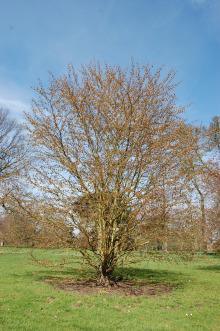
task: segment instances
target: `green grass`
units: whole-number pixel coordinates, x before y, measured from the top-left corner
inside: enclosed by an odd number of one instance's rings
[[[205,256],[198,258],[192,262],[184,263],[149,262],[143,256],[143,261],[126,267],[123,272],[134,278],[151,282],[172,284],[176,287],[171,293],[156,297],[132,297],[102,294],[92,295],[83,295],[58,290],[43,281],[48,278],[61,278],[80,277],[82,272],[77,254],[68,250],[36,250],[35,254],[39,257],[56,261],[66,256],[73,262],[70,266],[49,268],[33,263],[27,249],[0,248],[0,331],[24,331],[28,330],[39,331],[55,330],[60,331],[64,330],[68,331],[75,330],[85,331],[100,330],[116,330],[137,331],[141,330],[164,331],[199,330],[216,331],[220,330],[220,256]]]

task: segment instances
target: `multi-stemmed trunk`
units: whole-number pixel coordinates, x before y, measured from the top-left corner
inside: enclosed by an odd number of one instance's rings
[[[114,224],[113,223],[111,228],[108,222],[108,226],[103,220],[102,226],[99,229],[98,237],[97,250],[99,257],[99,263],[97,283],[100,285],[105,286],[109,286],[113,284],[114,284],[113,278],[113,274],[115,267],[118,255],[118,250],[116,236],[117,238],[117,233],[116,233]]]
[[[107,286],[107,287],[112,285],[113,283],[113,279],[112,275],[113,271],[113,268],[109,267],[108,266],[106,262],[107,261],[103,261],[100,266],[100,267],[98,275],[97,284],[103,286]]]

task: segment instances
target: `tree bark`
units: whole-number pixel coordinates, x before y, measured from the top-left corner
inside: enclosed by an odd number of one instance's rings
[[[113,282],[112,278],[112,274],[113,270],[109,270],[109,268],[106,263],[106,261],[102,263],[100,267],[100,271],[97,283],[99,285],[106,287],[112,286]]]
[[[200,202],[201,218],[201,232],[202,242],[201,247],[202,251],[207,252],[207,247],[206,230],[206,223],[205,206],[205,199],[204,195],[200,189],[196,181],[194,181],[194,185],[198,193],[200,198]]]

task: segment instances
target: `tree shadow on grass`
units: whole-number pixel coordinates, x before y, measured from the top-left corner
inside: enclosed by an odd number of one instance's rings
[[[209,253],[204,253],[204,256],[210,257],[216,259],[220,259],[220,253],[218,252],[207,252]]]
[[[88,279],[94,277],[94,273],[90,270],[88,270],[81,268],[66,267],[61,269],[61,268],[50,267],[44,268],[39,267],[38,269],[26,270],[21,271],[23,272],[15,273],[10,273],[10,276],[19,280],[19,277],[21,280],[32,281],[43,281],[52,279],[56,280],[69,279],[76,279],[74,280],[83,279]]]
[[[186,274],[165,270],[160,270],[129,267],[125,267],[123,268],[118,268],[115,273],[118,278],[118,282],[112,282],[112,286],[105,288],[99,285],[97,286],[94,273],[87,271],[77,269],[55,270],[47,270],[43,269],[33,272],[29,271],[24,274],[28,282],[36,281],[41,283],[44,282],[54,287],[59,290],[74,292],[83,295],[83,294],[90,295],[103,293],[135,296],[139,295],[148,296],[155,296],[169,293],[173,290],[179,288],[184,288],[188,278]]]
[[[37,281],[42,281],[50,279],[68,279],[86,279],[94,277],[94,273],[92,272],[93,271],[74,268],[67,268],[63,270],[52,270],[49,268],[46,270],[39,270],[32,272],[30,271],[25,273],[25,277],[31,278]]]
[[[208,271],[220,272],[220,265],[211,265],[209,266],[203,266],[198,268],[199,270]]]
[[[204,271],[209,271],[220,272],[220,266],[219,262],[220,258],[220,253],[205,253],[206,257],[208,257],[208,262],[210,261],[210,263],[209,265],[204,266],[200,266],[196,269]],[[214,262],[216,262],[219,264],[211,264],[212,263]],[[210,260],[209,259],[210,257]]]
[[[126,267],[124,268],[118,268],[116,272],[116,275],[120,275],[125,279],[133,279],[139,281],[143,281],[147,283],[154,284],[168,284],[175,287],[183,287],[186,282],[188,277],[184,274],[179,272],[175,272],[166,270],[160,270],[150,269],[140,268]]]
[[[180,272],[142,268],[126,267],[121,268],[117,268],[115,272],[116,278],[125,280],[129,280],[146,283],[146,284],[165,285],[169,285],[176,288],[184,287],[188,279],[187,275]],[[95,273],[91,269],[71,267],[66,267],[62,269],[57,269],[47,267],[49,268],[40,268],[37,270],[27,270],[20,274],[12,274],[17,278],[19,277],[24,279],[24,278],[28,281],[51,281],[74,280],[87,280],[95,278]]]
[[[159,270],[139,268],[127,267],[122,268],[118,268],[116,272],[115,271],[115,276],[122,279],[126,281],[129,280],[136,281],[142,283],[160,285],[169,285],[176,288],[183,288],[187,281],[187,275],[177,272],[173,272],[165,270]],[[28,281],[38,281],[42,282],[47,281],[51,281],[74,280],[86,280],[95,278],[95,274],[90,270],[86,270],[70,268],[66,268],[65,270],[53,270],[49,269],[42,269],[34,271],[27,271],[23,273],[19,274],[12,273],[12,276],[18,278],[22,280],[26,279]]]

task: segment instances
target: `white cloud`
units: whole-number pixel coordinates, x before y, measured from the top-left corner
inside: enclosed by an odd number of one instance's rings
[[[5,108],[9,110],[14,113],[23,113],[21,112],[26,111],[30,108],[29,105],[19,100],[15,99],[10,99],[4,98],[0,96],[0,107]]]
[[[5,108],[9,110],[11,112],[12,116],[22,119],[24,111],[28,111],[30,108],[30,102],[31,96],[29,90],[19,86],[19,85],[12,81],[7,79],[7,73],[2,73],[1,67],[0,69],[0,108]]]

